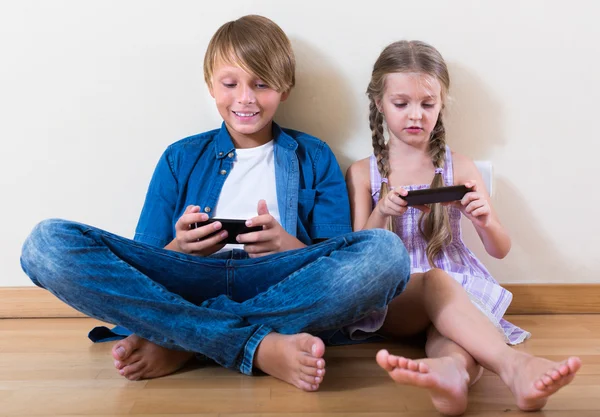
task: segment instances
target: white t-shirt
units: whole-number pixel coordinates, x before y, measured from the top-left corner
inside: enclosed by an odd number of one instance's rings
[[[258,215],[257,211],[258,201],[262,199],[266,201],[269,212],[276,220],[280,222],[277,200],[274,157],[274,142],[271,141],[263,145],[254,148],[242,149],[236,149],[236,156],[231,171],[226,179],[213,212],[213,217],[227,219],[239,219],[246,220]],[[219,252],[236,248],[243,249],[243,244],[228,244]]]

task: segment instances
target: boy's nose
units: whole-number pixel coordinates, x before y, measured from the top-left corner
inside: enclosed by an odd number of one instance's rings
[[[254,92],[252,88],[246,86],[240,89],[240,93],[238,97],[238,102],[241,104],[251,104],[255,102],[256,100]]]

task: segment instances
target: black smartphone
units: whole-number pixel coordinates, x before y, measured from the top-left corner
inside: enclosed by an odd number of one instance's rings
[[[236,240],[237,235],[251,232],[263,230],[261,226],[257,226],[247,227],[245,224],[246,220],[234,219],[224,219],[212,218],[204,222],[200,222],[191,224],[192,229],[213,223],[218,221],[222,224],[222,228],[214,233],[218,233],[225,229],[228,233],[228,236],[223,240],[219,243],[235,244],[239,243]]]
[[[469,188],[463,185],[459,185],[455,186],[451,186],[408,191],[407,197],[399,196],[408,202],[408,206],[447,202],[461,200],[470,190]]]

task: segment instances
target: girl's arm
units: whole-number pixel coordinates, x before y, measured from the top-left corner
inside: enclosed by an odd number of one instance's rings
[[[507,232],[500,222],[496,213],[491,203],[490,197],[485,187],[483,179],[479,171],[473,162],[468,158],[453,151],[454,170],[455,174],[454,179],[455,184],[464,184],[471,188],[472,191],[466,194],[460,202],[453,203],[473,224],[488,254],[499,259],[504,258],[508,253],[511,247],[511,239]]]
[[[370,162],[368,157],[351,165],[346,174],[346,181],[350,203],[353,228],[355,231],[367,229],[380,228],[386,228],[386,222],[390,216],[401,216],[407,209],[407,202],[397,195],[406,195],[406,190],[400,188],[388,193],[385,199],[380,200],[374,209],[372,209],[372,200],[370,178]]]

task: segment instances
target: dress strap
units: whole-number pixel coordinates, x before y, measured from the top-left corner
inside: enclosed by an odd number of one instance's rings
[[[453,166],[451,149],[446,144],[446,151],[444,167],[444,181],[447,186],[450,186],[454,184],[453,173]]]

